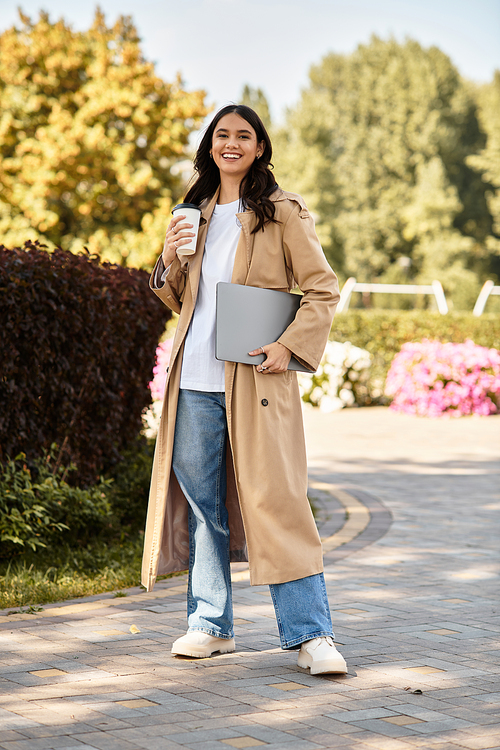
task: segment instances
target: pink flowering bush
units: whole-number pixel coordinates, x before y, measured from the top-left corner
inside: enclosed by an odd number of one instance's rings
[[[444,343],[437,341],[425,340],[421,342],[405,343],[393,360],[386,381],[385,394],[394,397],[390,409],[410,414],[434,417],[443,416],[488,415],[500,412],[500,351],[476,345],[471,339],[463,343]]]
[[[154,401],[163,399],[167,372],[167,368],[169,364],[173,340],[172,339],[168,339],[158,345],[156,352],[156,364],[153,370],[154,379],[148,384],[151,391],[152,398]]]

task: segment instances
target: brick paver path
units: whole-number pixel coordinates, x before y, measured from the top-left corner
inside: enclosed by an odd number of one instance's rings
[[[53,605],[34,615],[0,615],[0,748],[11,750],[81,750],[95,748],[102,750],[222,750],[227,748],[398,750],[500,749],[500,520],[500,417],[447,420],[415,419],[377,408],[345,411],[330,415],[306,410],[311,491],[325,548],[325,571],[337,641],[349,664],[349,675],[313,677],[296,666],[296,653],[281,652],[268,587],[249,587],[244,566],[235,566],[234,589],[237,653],[205,660],[173,659],[168,650],[173,640],[185,631],[185,576],[161,582],[150,595],[133,588],[125,599],[107,595]]]

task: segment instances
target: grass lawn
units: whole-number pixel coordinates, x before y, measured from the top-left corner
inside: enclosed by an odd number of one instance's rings
[[[56,551],[32,553],[0,563],[0,609],[13,608],[33,608],[46,603],[87,596],[139,585],[143,543],[143,535],[141,531],[133,541],[117,542],[110,545],[101,542],[83,549],[77,550],[64,547]]]

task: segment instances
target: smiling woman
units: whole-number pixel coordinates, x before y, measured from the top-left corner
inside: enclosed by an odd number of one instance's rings
[[[251,233],[262,230],[266,222],[274,220],[275,204],[269,197],[278,188],[272,170],[272,145],[268,134],[258,115],[249,107],[242,105],[229,105],[218,112],[205,132],[195,157],[194,164],[197,180],[188,192],[185,201],[197,204],[214,196],[219,191],[218,203],[223,204],[240,198],[244,206],[255,213],[258,221]],[[238,165],[230,163],[231,158],[235,159]],[[224,152],[225,160],[221,159]]]
[[[253,110],[240,104],[223,107],[206,130],[195,158],[196,180],[184,200],[201,207],[201,218],[195,255],[186,256],[182,249],[193,237],[192,226],[182,214],[170,221],[162,254],[151,276],[151,287],[168,306],[180,314],[172,349],[152,480],[143,563],[143,584],[151,590],[157,574],[189,568],[188,603],[188,632],[173,643],[172,654],[203,657],[235,650],[231,593],[230,560],[249,560],[251,584],[270,584],[283,649],[300,648],[298,665],[310,668],[312,674],[348,671],[344,660],[335,647],[323,573],[321,544],[307,497],[307,470],[300,398],[296,375],[287,369],[292,354],[313,371],[319,365],[339,297],[337,281],[322,252],[311,217],[301,197],[279,189],[271,169],[272,145],[262,122]],[[305,292],[294,321],[277,341],[265,342],[251,354],[265,360],[252,365],[218,361],[215,357],[216,284],[221,281],[289,292],[297,284]]]

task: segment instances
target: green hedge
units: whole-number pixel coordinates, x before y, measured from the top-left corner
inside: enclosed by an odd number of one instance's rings
[[[67,472],[64,467],[54,469],[51,457],[37,458],[29,469],[25,454],[20,453],[15,459],[8,459],[4,465],[0,464],[0,557],[10,557],[30,549],[34,551],[67,542],[73,544],[90,542],[96,533],[103,531],[111,514],[111,508],[106,495],[112,482],[100,480],[99,484],[87,489],[70,486],[63,477]]]
[[[8,249],[0,246],[0,461],[25,453],[29,466],[55,443],[59,449],[55,465],[76,464],[70,483],[90,486],[96,483],[100,474],[108,471],[122,460],[123,452],[132,446],[142,426],[141,412],[151,402],[149,388],[157,344],[171,313],[149,289],[149,274],[142,270],[102,263],[98,257],[83,253],[76,255],[60,249],[49,252],[37,243],[27,242],[23,248]]]
[[[383,390],[386,377],[392,360],[404,343],[429,339],[459,343],[471,338],[477,345],[500,349],[500,316],[490,313],[477,317],[469,313],[452,312],[446,315],[427,311],[376,310],[350,310],[335,316],[330,336],[331,340],[342,342],[349,341],[353,344],[369,351],[373,358],[372,373],[368,384],[365,404],[384,403]]]
[[[24,453],[0,463],[0,560],[20,556],[32,558],[32,553],[36,552],[36,562],[41,564],[64,565],[67,561],[69,549],[83,551],[104,544],[136,540],[145,523],[154,449],[154,443],[138,435],[133,445],[123,453],[123,461],[91,487],[83,488],[73,486],[65,480],[75,471],[74,467],[56,466],[54,455],[47,454],[34,460],[28,465]],[[57,454],[57,447],[53,446],[52,454]]]

